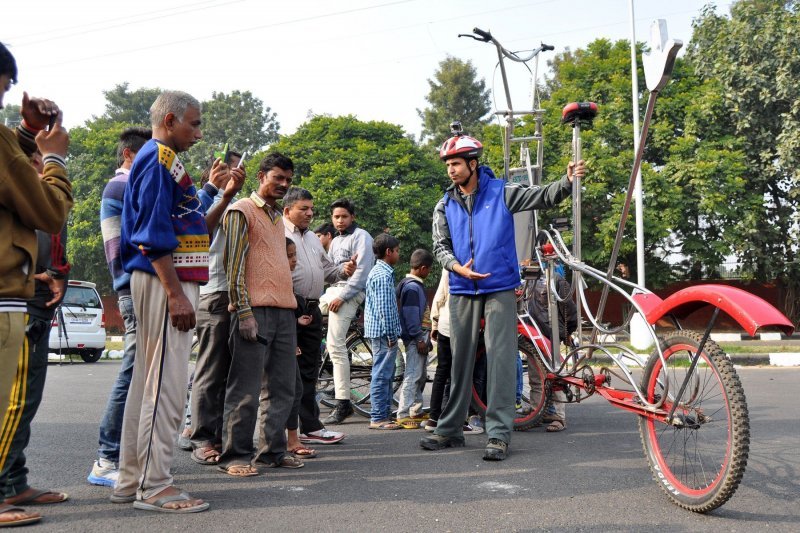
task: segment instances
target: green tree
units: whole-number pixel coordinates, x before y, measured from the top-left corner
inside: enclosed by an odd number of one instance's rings
[[[399,274],[408,271],[408,256],[416,248],[432,249],[431,217],[435,204],[441,196],[447,180],[443,165],[414,143],[399,126],[383,122],[362,122],[351,116],[335,117],[317,116],[300,126],[296,133],[284,137],[272,148],[292,158],[295,165],[295,183],[311,191],[314,196],[316,208],[315,224],[330,220],[329,204],[340,197],[348,197],[355,203],[357,223],[373,236],[387,229],[401,241],[401,255],[405,259],[399,267]],[[252,167],[248,167],[248,175],[253,177]],[[431,276],[431,283],[438,278]]]
[[[111,121],[150,127],[149,109],[162,90],[158,88],[142,88],[130,91],[128,82],[124,82],[107,91],[103,91],[106,101],[106,108],[103,117]]]
[[[490,91],[486,87],[484,79],[478,79],[476,70],[470,61],[465,62],[457,58],[449,57],[439,63],[439,68],[434,75],[434,79],[428,79],[430,90],[426,98],[429,106],[422,110],[416,110],[423,122],[422,139],[434,144],[440,143],[450,135],[450,123],[455,120],[460,120],[465,131],[474,136],[480,136],[487,121],[485,117],[490,110]]]
[[[246,151],[252,155],[278,140],[279,123],[276,114],[258,98],[249,91],[234,90],[229,95],[222,92],[213,92],[211,100],[203,102],[203,139],[188,152],[186,159],[193,169],[200,171],[206,166],[212,153],[221,150],[227,142],[230,149],[240,152]]]
[[[800,68],[800,3],[795,0],[742,0],[732,5],[730,18],[717,15],[712,7],[707,7],[695,25],[693,38],[687,56],[701,77],[719,84],[725,109],[732,132],[741,144],[747,164],[742,175],[751,194],[739,207],[740,222],[735,228],[737,244],[735,250],[747,274],[760,281],[780,280],[786,287],[785,311],[796,324],[800,317],[800,262],[797,245],[800,238],[800,99],[797,84]]]
[[[68,256],[72,265],[71,278],[95,282],[101,295],[113,294],[112,280],[107,267],[99,221],[99,212],[103,189],[117,167],[116,150],[119,135],[129,124],[114,122],[102,118],[89,121],[83,126],[70,129],[70,151],[67,163],[69,175],[73,184],[74,205],[69,218]]]
[[[19,105],[11,104],[6,104],[0,111],[0,123],[12,129],[20,123],[21,119],[20,112],[21,108]]]

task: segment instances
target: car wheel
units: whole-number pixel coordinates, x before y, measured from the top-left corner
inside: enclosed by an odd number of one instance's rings
[[[83,351],[80,355],[84,362],[89,363],[94,363],[98,361],[102,357],[104,349],[88,349],[90,350]]]

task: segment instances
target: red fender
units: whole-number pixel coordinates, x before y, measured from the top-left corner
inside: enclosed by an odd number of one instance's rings
[[[705,284],[685,288],[671,295],[665,301],[651,293],[642,293],[633,295],[633,299],[643,309],[647,322],[654,324],[665,315],[672,314],[679,318],[683,318],[707,305],[718,307],[736,320],[749,335],[753,336],[761,328],[769,326],[778,328],[788,336],[794,332],[794,326],[781,312],[763,299],[736,287],[714,284]]]
[[[549,356],[551,352],[551,343],[549,339],[538,334],[536,328],[529,324],[528,327],[530,334],[526,331],[524,326],[518,322],[517,325],[518,334],[529,339],[533,344],[537,346],[542,353]]]

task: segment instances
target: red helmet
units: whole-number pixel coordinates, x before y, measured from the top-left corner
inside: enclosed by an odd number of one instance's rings
[[[444,161],[454,157],[460,157],[466,159],[476,159],[481,156],[483,148],[481,142],[474,138],[466,135],[456,135],[446,140],[442,145],[440,149],[440,159]]]

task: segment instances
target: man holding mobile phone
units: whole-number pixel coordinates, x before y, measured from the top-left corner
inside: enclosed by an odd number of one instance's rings
[[[51,234],[59,234],[73,204],[72,189],[66,170],[65,160],[70,137],[61,125],[61,110],[50,100],[31,98],[23,92],[21,112],[23,120],[15,133],[0,124],[0,226],[3,230],[0,234],[0,419],[0,442],[7,443],[11,441],[18,425],[24,403],[25,376],[17,372],[19,361],[27,356],[28,349],[25,331],[27,319],[26,300],[34,296],[35,261],[37,256],[38,246],[35,230],[40,229]],[[14,504],[0,500],[0,527],[37,523],[42,517],[37,513],[28,513]],[[18,71],[15,59],[5,46],[0,43],[0,109],[5,94],[17,80]],[[41,178],[28,159],[38,148],[43,155],[44,170]],[[4,446],[0,448],[0,470],[4,467],[9,458],[10,447]],[[43,131],[54,115],[55,117],[51,131]]]

